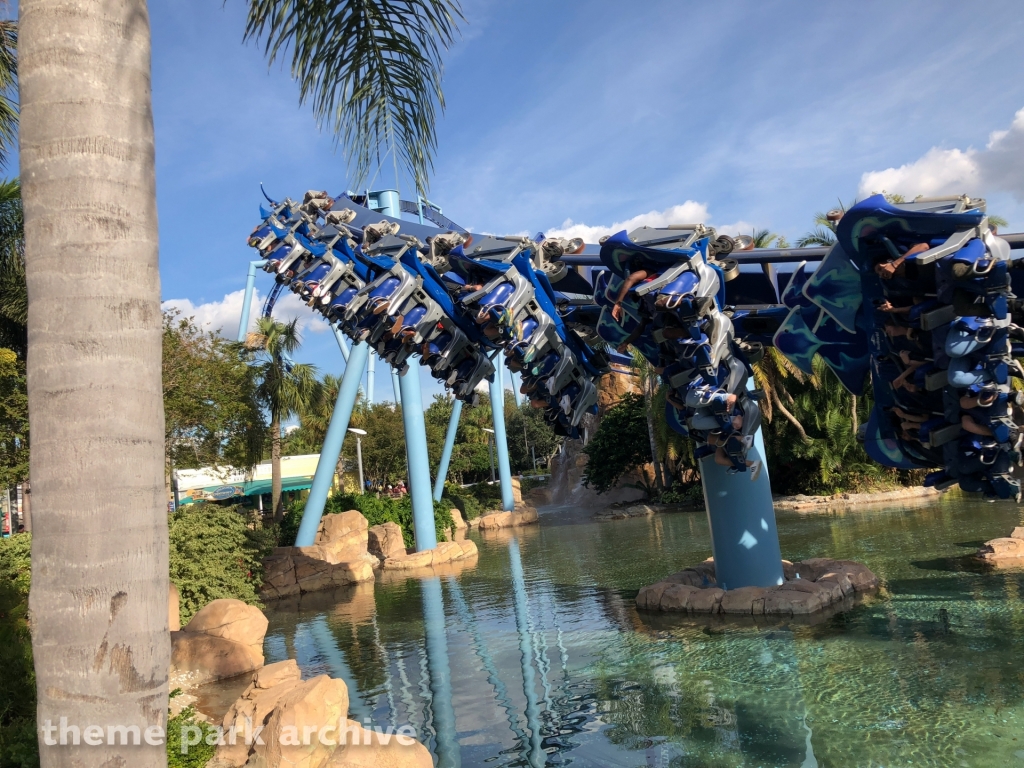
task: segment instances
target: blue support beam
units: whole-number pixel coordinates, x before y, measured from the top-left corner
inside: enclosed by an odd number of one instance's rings
[[[489,385],[493,421],[494,439],[497,451],[499,477],[502,497],[502,510],[511,512],[514,508],[514,500],[511,479],[510,465],[504,415],[504,377],[505,365],[500,356],[495,359],[495,375]]]
[[[436,742],[437,768],[461,768],[461,757],[456,728],[451,673],[448,651],[442,588],[440,578],[434,577],[421,582],[425,630],[425,641],[431,693],[431,705]]]
[[[368,405],[373,405],[375,397],[375,362],[377,358],[377,354],[372,354],[368,357],[367,368],[367,380],[366,395]]]
[[[510,382],[516,408],[521,407],[521,396],[516,379],[516,374],[510,371]]]
[[[369,345],[362,341],[352,348],[326,434],[296,539],[296,546],[313,546],[341,452],[343,441],[348,428],[359,391],[361,375],[369,353]]]
[[[336,325],[331,325],[332,329],[335,336],[344,360],[348,362],[350,353],[347,339],[341,331]]]
[[[436,531],[429,473],[429,464],[420,381],[420,365],[418,359],[409,358],[407,371],[399,377],[410,486],[409,491],[412,502],[414,532],[417,551],[434,549],[437,545]]]
[[[443,494],[445,481],[456,436],[463,406],[463,401],[454,398],[452,412],[450,418],[443,449],[434,486],[433,499],[440,502]]]
[[[783,584],[782,559],[775,517],[762,430],[758,430],[747,458],[752,461],[761,460],[762,467],[757,480],[751,481],[751,472],[730,474],[727,467],[716,464],[713,456],[702,459],[700,469],[712,539],[717,585],[726,590],[749,586],[767,587]]]
[[[540,724],[540,710],[536,690],[536,674],[533,664],[534,651],[529,626],[528,599],[518,540],[513,536],[509,542],[510,563],[514,594],[515,617],[519,641],[521,668],[523,680],[524,697],[526,702],[525,714],[530,734],[528,753],[526,757],[531,768],[540,768],[546,764],[546,753],[543,748]]]
[[[252,260],[249,263],[244,294],[237,340],[239,342],[244,342],[246,338],[250,314],[250,310],[255,281],[256,270],[266,265],[266,260]]]
[[[400,391],[400,382],[398,373],[394,369],[390,369],[390,373],[393,385],[394,401],[396,405],[401,402]]]

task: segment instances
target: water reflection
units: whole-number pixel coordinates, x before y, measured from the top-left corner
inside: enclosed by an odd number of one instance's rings
[[[637,613],[632,600],[637,588],[709,555],[706,522],[696,513],[597,524],[573,515],[544,521],[539,528],[478,538],[479,561],[456,571],[389,578],[388,582],[275,603],[268,612],[271,624],[266,643],[268,662],[294,656],[307,675],[328,672],[350,684],[353,716],[396,726],[412,725],[443,766],[733,766],[1024,765],[1024,674],[1018,666],[1024,647],[1024,608],[1019,597],[1024,574],[949,566],[968,554],[968,543],[1002,534],[1018,522],[1014,506],[947,502],[925,510],[872,510],[856,515],[779,516],[783,550],[793,559],[814,555],[855,558],[866,562],[884,579],[882,593],[841,613],[806,622],[700,620]]]

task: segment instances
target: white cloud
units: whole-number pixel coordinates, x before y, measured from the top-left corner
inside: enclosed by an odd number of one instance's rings
[[[682,204],[673,206],[663,211],[650,211],[613,224],[592,226],[567,219],[558,227],[544,231],[548,237],[582,238],[586,243],[598,243],[600,237],[624,230],[629,231],[643,226],[662,227],[672,224],[706,223],[709,219],[707,204],[688,200]]]
[[[243,303],[244,289],[225,294],[222,300],[196,304],[187,298],[167,300],[161,303],[164,311],[176,309],[185,317],[193,317],[199,326],[230,338],[236,338]],[[308,330],[318,333],[327,330],[327,325],[321,320],[319,315],[304,305],[296,295],[290,292],[284,292],[274,307],[274,318],[287,321],[298,318],[300,330]],[[260,315],[265,298],[256,288],[253,294],[249,322],[249,331],[253,330]]]
[[[582,238],[586,243],[597,244],[602,236],[612,234],[624,230],[629,231],[643,226],[664,227],[671,225],[702,223],[714,226],[718,233],[727,235],[750,234],[756,227],[752,224],[743,220],[727,224],[713,225],[706,203],[687,201],[661,211],[650,211],[610,225],[600,225],[592,226],[567,219],[558,227],[545,230],[545,235],[549,237]]]
[[[934,147],[917,160],[899,167],[863,173],[858,193],[863,196],[876,192],[898,193],[910,198],[920,195],[927,196],[965,193],[978,196],[999,192],[1008,192],[1024,202],[1024,108],[1015,114],[1009,129],[992,132],[984,149],[942,149]]]

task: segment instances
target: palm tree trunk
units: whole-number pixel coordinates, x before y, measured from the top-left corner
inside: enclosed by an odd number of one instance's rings
[[[19,73],[21,106],[20,161],[23,186],[28,307],[28,394],[32,444],[30,471],[35,516],[30,600],[42,768],[121,766],[160,768],[166,766],[166,747],[143,736],[151,726],[166,727],[169,669],[167,512],[164,497],[164,422],[161,376],[161,322],[148,14],[145,0],[71,3],[61,0],[20,1]],[[75,726],[123,726],[142,736],[139,746],[55,744],[44,726],[62,719]]]
[[[773,391],[772,395],[775,406],[784,417],[788,421],[796,428],[801,438],[805,442],[810,442],[810,439],[801,423],[796,418],[783,404],[777,394]]]
[[[657,448],[651,404],[653,399],[650,386],[645,384],[644,389],[646,412],[646,418],[654,468],[655,481],[658,488],[663,489],[665,485],[662,473],[661,463],[658,458]]]
[[[32,533],[31,496],[31,488],[30,483],[26,480],[22,485],[22,510],[21,523],[24,527],[26,533]]]
[[[271,423],[271,454],[272,476],[272,500],[273,518],[275,522],[281,521],[284,515],[282,485],[281,462],[281,425],[279,416],[273,415]]]
[[[855,437],[857,434],[859,429],[858,414],[857,410],[858,406],[858,399],[856,395],[851,395],[851,411],[852,431]]]

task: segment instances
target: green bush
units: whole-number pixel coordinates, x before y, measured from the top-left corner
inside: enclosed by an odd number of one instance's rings
[[[207,740],[214,742],[217,730],[203,721],[197,720],[195,708],[191,705],[184,708],[178,715],[168,718],[166,745],[168,768],[203,768],[213,757],[216,750],[216,743],[210,745]],[[186,755],[182,753],[182,730],[190,726],[200,727],[203,737],[198,744],[188,747]],[[182,692],[179,688],[170,693],[172,698]]]
[[[180,598],[180,615],[182,626],[201,608],[216,598],[235,598],[252,605],[260,605],[258,591],[262,582],[262,562],[276,544],[276,529],[253,528],[247,516],[234,507],[223,507],[211,504],[194,504],[183,507],[170,516],[170,579],[178,587]]]
[[[584,486],[594,488],[598,494],[609,491],[623,475],[652,461],[645,400],[642,395],[630,392],[625,394],[616,405],[607,411],[593,436],[583,450],[588,459],[583,478]]]
[[[687,486],[675,485],[671,488],[662,492],[658,499],[658,503],[671,504],[691,504],[703,506],[703,489],[701,483],[695,483]]]
[[[35,728],[36,698],[31,642],[27,619],[27,601],[30,582],[30,561],[31,539],[30,534],[21,534],[5,539],[0,539],[0,671],[0,768],[36,768],[39,764],[38,746]]]
[[[358,510],[367,520],[371,527],[388,522],[395,522],[402,528],[404,541],[407,547],[414,547],[414,536],[411,497],[407,494],[399,498],[379,497],[369,494],[354,495],[341,493],[336,493],[329,498],[325,506],[325,513],[339,513],[350,510]],[[446,530],[455,526],[450,511],[452,505],[450,500],[434,501],[434,517],[438,542],[447,540]]]
[[[535,477],[527,476],[523,476],[520,483],[520,488],[522,495],[526,495],[535,488],[547,485],[547,478],[539,479]]]

